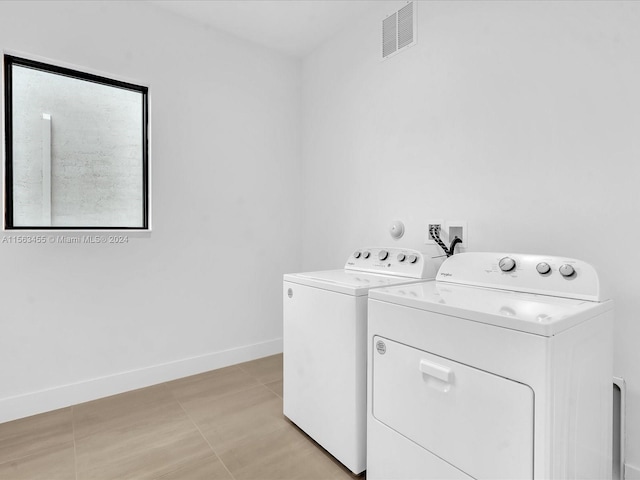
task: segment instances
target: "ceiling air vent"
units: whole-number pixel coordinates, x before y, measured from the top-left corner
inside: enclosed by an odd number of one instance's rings
[[[407,4],[399,10],[386,17],[382,22],[382,58],[385,59],[399,52],[399,51],[416,43],[416,7],[415,2],[407,2]]]

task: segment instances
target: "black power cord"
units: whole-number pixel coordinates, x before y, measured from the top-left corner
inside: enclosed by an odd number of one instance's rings
[[[446,245],[441,239],[439,235],[439,231],[440,227],[437,225],[431,225],[429,231],[430,236],[433,238],[436,243],[440,246],[447,256],[447,257],[450,256],[449,251]]]
[[[453,255],[455,253],[454,248],[455,250],[456,245],[461,244],[463,243],[461,239],[459,237],[455,236],[453,240],[451,241],[449,249],[450,254],[449,256]]]
[[[438,225],[431,225],[429,230],[429,234],[442,249],[445,253],[447,257],[451,256],[455,253],[455,249],[456,245],[461,244],[462,240],[456,236],[451,242],[448,249],[446,245],[441,239],[439,233],[440,229]]]

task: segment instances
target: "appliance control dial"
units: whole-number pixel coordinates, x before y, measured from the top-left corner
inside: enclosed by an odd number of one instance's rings
[[[574,267],[568,264],[563,264],[565,265],[560,266],[559,270],[560,274],[564,277],[571,277],[575,274],[575,270]]]
[[[379,260],[383,261],[384,260],[388,257],[388,251],[384,250],[381,250],[379,253],[378,258],[379,256]]]
[[[405,254],[401,253],[400,252],[397,256],[397,260],[398,262],[402,262],[404,261],[406,257]]]
[[[407,261],[412,264],[417,262],[418,257],[414,254],[412,254],[407,257]]]
[[[549,264],[545,262],[541,262],[537,264],[536,269],[541,275],[548,274],[551,270],[551,268]]]
[[[365,259],[368,259],[370,255],[370,252],[369,251],[365,251],[362,253],[362,257]]]
[[[355,259],[360,258],[361,254],[361,252],[360,251],[356,251],[356,253],[355,251],[353,255]]]
[[[504,257],[499,261],[499,265],[500,269],[504,272],[509,272],[513,270],[515,268],[516,264],[515,260],[509,257]]]

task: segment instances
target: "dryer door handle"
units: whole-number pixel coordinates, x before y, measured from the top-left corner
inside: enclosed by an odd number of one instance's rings
[[[430,376],[447,383],[452,383],[454,375],[452,370],[449,368],[430,361],[425,359],[421,359],[419,366],[419,370],[424,374]]]

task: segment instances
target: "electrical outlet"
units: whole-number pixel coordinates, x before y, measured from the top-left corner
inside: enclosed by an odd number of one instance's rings
[[[434,239],[430,234],[432,226],[434,226],[434,225],[438,228],[438,232],[442,235],[442,231],[445,224],[443,220],[431,220],[427,222],[427,230],[425,238],[425,244],[436,244],[435,240]]]
[[[461,238],[462,242],[457,248],[463,250],[468,251],[469,247],[468,230],[467,226],[467,222],[463,221],[450,221],[446,223],[444,237],[446,238],[446,242],[451,243],[455,237]]]

